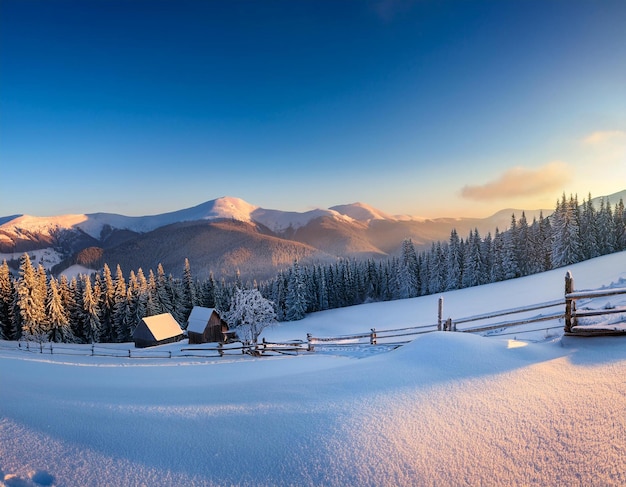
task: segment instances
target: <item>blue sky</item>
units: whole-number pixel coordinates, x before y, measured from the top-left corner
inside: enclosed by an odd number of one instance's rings
[[[562,192],[598,196],[626,189],[626,1],[444,1],[440,0],[322,1],[211,1],[107,0],[62,1],[2,0],[0,7],[0,215],[111,212],[132,215],[154,214],[189,207],[224,195],[235,196],[262,207],[297,211],[362,201],[389,213],[422,216],[487,216],[502,208],[552,208]]]

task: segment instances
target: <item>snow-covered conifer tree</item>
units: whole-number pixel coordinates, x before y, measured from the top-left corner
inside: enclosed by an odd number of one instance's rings
[[[97,278],[94,288],[94,292],[100,291],[98,295],[99,297],[100,317],[101,335],[100,340],[103,342],[112,342],[115,338],[115,332],[113,329],[113,324],[112,319],[114,311],[115,301],[115,284],[108,264],[104,263],[102,271]]]
[[[459,289],[461,285],[462,265],[462,258],[460,246],[460,240],[456,229],[453,229],[450,235],[446,258],[446,274],[445,289],[446,291]]]
[[[9,267],[5,259],[0,267],[0,338],[7,339],[13,339],[17,338],[13,331],[11,314],[14,297],[14,289]]]
[[[45,305],[46,293],[41,284],[41,276],[36,273],[31,263],[30,256],[26,253],[21,257],[20,272],[20,277],[17,284],[17,303],[21,317],[22,327],[21,334],[23,337],[30,338],[41,336],[45,331]]]
[[[87,342],[90,343],[96,343],[100,341],[102,331],[101,329],[99,304],[97,296],[92,287],[90,276],[83,276],[84,289],[82,302],[83,306],[83,333]]]
[[[287,286],[287,291],[285,300],[286,312],[285,320],[292,321],[303,319],[305,315],[307,307],[307,299],[305,285],[303,275],[297,260],[295,260],[290,270]]]
[[[554,267],[559,267],[579,262],[582,260],[582,256],[580,246],[580,237],[578,211],[577,201],[572,197],[567,201],[564,194],[561,202],[557,207],[557,209],[553,215],[553,234],[552,257],[552,263]]]
[[[621,197],[619,201],[616,205],[613,213],[614,221],[614,230],[616,247],[616,251],[626,250],[626,211],[624,203]]]
[[[189,260],[185,258],[181,291],[180,301],[179,305],[182,323],[186,323],[193,307],[197,304],[196,291],[196,287],[193,279]]]
[[[157,274],[155,284],[155,289],[156,305],[158,312],[154,314],[165,313],[170,313],[175,316],[174,304],[172,297],[172,291],[168,282],[168,279],[165,274],[164,269],[160,262],[157,267]]]
[[[399,298],[411,298],[419,295],[418,270],[418,261],[414,246],[411,239],[405,239],[402,243],[402,251],[398,276],[398,289],[400,294]]]
[[[111,318],[111,326],[112,332],[111,341],[118,342],[125,342],[130,340],[130,336],[128,332],[130,328],[129,322],[132,318],[132,312],[131,308],[132,294],[128,296],[127,287],[120,265],[118,264],[116,270],[115,285],[113,299],[113,308]]]
[[[77,340],[72,331],[67,310],[64,308],[61,296],[58,289],[59,287],[56,278],[51,278],[49,282],[49,289],[46,303],[46,307],[48,330],[48,339],[53,342],[73,343]]]
[[[582,259],[590,259],[600,255],[598,243],[597,214],[592,202],[591,194],[589,194],[587,200],[583,202],[580,218],[580,234]]]

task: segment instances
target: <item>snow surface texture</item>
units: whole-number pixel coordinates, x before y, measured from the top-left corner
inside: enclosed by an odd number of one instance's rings
[[[397,350],[363,357],[319,353],[289,357],[226,357],[222,359],[135,359],[49,355],[19,351],[9,341],[0,344],[0,482],[7,486],[196,485],[357,485],[362,486],[401,485],[626,485],[626,337],[557,337],[537,342],[446,332],[425,334]],[[433,321],[436,316],[436,299],[428,297],[402,301],[378,303],[314,314],[297,323],[282,324],[266,332],[269,338],[300,338],[305,330],[319,336]],[[562,298],[565,268],[513,281],[446,293],[445,308],[456,317]],[[626,279],[626,252],[571,266],[578,290],[614,285]]]

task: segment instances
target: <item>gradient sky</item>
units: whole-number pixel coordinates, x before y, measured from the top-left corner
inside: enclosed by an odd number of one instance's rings
[[[626,1],[444,1],[440,0],[308,1],[1,0],[0,13],[0,217],[20,213],[43,216],[70,213],[110,212],[131,215],[155,214],[190,207],[221,196],[236,196],[261,207],[298,211],[361,201],[388,213],[421,216],[487,216],[502,208],[553,208],[561,193],[600,196],[626,189]]]

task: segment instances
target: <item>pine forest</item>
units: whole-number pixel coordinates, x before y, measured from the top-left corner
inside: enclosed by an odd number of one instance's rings
[[[626,250],[626,213],[622,199],[614,207],[602,198],[598,209],[593,206],[591,196],[580,205],[576,196],[563,195],[552,215],[528,222],[523,212],[518,219],[513,213],[509,229],[482,236],[476,229],[463,238],[453,229],[448,240],[433,243],[428,250],[418,252],[410,239],[404,240],[399,255],[380,260],[338,259],[335,263],[303,266],[297,261],[271,279],[263,282],[243,282],[239,276],[232,282],[217,280],[212,275],[204,281],[195,280],[187,260],[181,278],[174,278],[159,265],[155,271],[131,270],[126,277],[118,264],[114,271],[106,264],[97,272],[72,278],[50,276],[42,265],[34,266],[28,254],[22,255],[18,277],[12,275],[5,260],[0,267],[0,339],[87,343],[130,341],[134,329],[143,317],[169,312],[184,327],[193,306],[203,306],[228,312],[237,289],[258,289],[263,296],[272,302],[278,321],[301,320],[307,313],[369,302],[410,298],[515,278],[565,266],[610,253]]]

